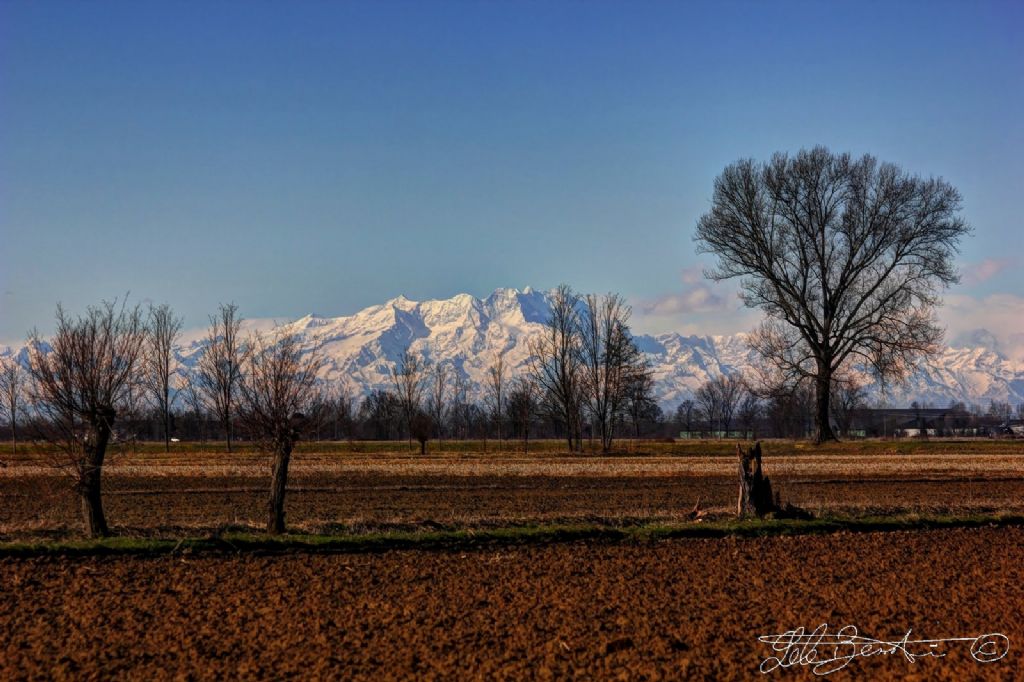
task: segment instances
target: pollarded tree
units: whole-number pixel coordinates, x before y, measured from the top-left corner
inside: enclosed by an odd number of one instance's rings
[[[727,167],[715,181],[711,210],[699,219],[695,237],[699,251],[718,256],[717,267],[707,274],[715,281],[739,277],[744,304],[764,310],[768,318],[750,338],[751,347],[791,378],[812,380],[816,397],[816,442],[836,439],[829,418],[833,376],[853,364],[862,364],[882,380],[901,380],[918,357],[934,353],[943,334],[933,314],[942,290],[958,280],[953,258],[970,227],[958,216],[962,199],[956,189],[941,179],[925,179],[866,155],[858,159],[819,146],[793,155],[777,154],[766,164],[744,159]]]
[[[274,534],[284,533],[285,528],[284,504],[290,456],[294,447],[308,426],[310,412],[320,401],[316,383],[316,376],[322,364],[322,358],[318,349],[303,351],[300,338],[293,333],[276,338],[255,337],[249,344],[249,353],[239,383],[238,418],[262,449],[272,456],[272,478],[268,506],[267,532]]]
[[[84,520],[90,537],[107,536],[108,528],[101,499],[101,476],[107,449],[112,437],[115,420],[127,400],[127,389],[136,381],[144,351],[146,331],[139,308],[105,302],[101,306],[88,308],[83,316],[72,318],[58,305],[56,331],[47,344],[36,331],[29,338],[29,371],[32,378],[31,400],[43,426],[45,435],[58,447],[75,479],[76,490],[81,499]]]

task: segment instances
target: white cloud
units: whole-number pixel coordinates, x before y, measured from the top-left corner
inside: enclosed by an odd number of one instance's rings
[[[994,277],[1014,264],[1013,258],[988,258],[975,263],[969,263],[961,266],[961,283],[967,286],[972,286],[980,284]]]
[[[746,308],[737,297],[737,289],[730,283],[718,283],[704,279],[699,268],[689,268],[681,272],[682,290],[650,298],[634,301],[634,330],[643,333],[658,333],[674,331],[685,334],[731,334],[748,331],[756,326],[763,316],[760,311]],[[1012,359],[1024,361],[1024,296],[1005,292],[977,296],[961,293],[947,295],[937,312],[940,321],[947,329],[946,342],[970,338],[979,330],[987,330],[995,337],[999,350]],[[990,279],[1014,264],[1012,258],[986,259],[964,267],[963,281],[977,284]]]
[[[944,305],[938,309],[939,320],[947,327],[947,341],[968,335],[979,329],[987,330],[995,336],[999,343],[1000,350],[1009,357],[1019,360],[1024,360],[1024,297],[1009,293],[996,293],[978,297],[962,294],[952,294],[945,297]]]
[[[694,285],[706,282],[703,269],[699,267],[688,267],[681,270],[680,277],[684,285]]]
[[[667,294],[640,302],[640,314],[654,316],[681,315],[695,313],[704,313],[720,311],[726,307],[725,299],[705,285],[700,285],[679,294]]]
[[[680,271],[681,288],[677,291],[634,301],[633,305],[634,311],[633,325],[635,330],[642,333],[678,332],[684,334],[728,334],[750,331],[762,317],[759,311],[747,309],[740,300],[734,283],[708,281],[699,267],[690,267]]]

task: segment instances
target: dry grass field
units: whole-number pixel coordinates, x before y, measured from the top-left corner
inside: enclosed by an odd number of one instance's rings
[[[421,456],[400,443],[306,444],[292,460],[286,509],[291,528],[305,532],[362,532],[386,529],[495,527],[501,525],[587,522],[607,524],[657,523],[684,520],[697,503],[711,518],[727,515],[734,509],[736,492],[735,442],[625,443],[623,453],[609,456],[564,454],[561,442],[533,443],[533,453],[482,450],[482,443],[445,443],[446,451]],[[765,442],[765,470],[784,499],[818,515],[963,514],[1024,511],[1024,441],[852,442],[817,448],[789,441]],[[179,535],[262,527],[270,466],[263,456],[246,449],[230,454],[216,448],[182,447],[167,455],[159,446],[148,445],[114,455],[104,473],[105,507],[115,532],[124,535]],[[0,541],[38,537],[68,537],[79,533],[79,511],[67,477],[44,452],[24,450],[18,458],[4,457],[8,466],[0,470]]]

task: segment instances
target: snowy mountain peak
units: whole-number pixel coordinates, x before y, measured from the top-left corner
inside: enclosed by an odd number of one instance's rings
[[[501,354],[511,376],[529,367],[530,339],[541,332],[550,314],[552,292],[526,289],[499,288],[483,299],[464,293],[449,298],[416,302],[403,295],[348,316],[332,318],[311,313],[285,326],[286,331],[297,333],[310,348],[318,346],[325,357],[324,379],[340,382],[358,397],[378,388],[391,388],[390,372],[407,349],[434,364],[444,363],[468,380],[471,386],[482,387],[493,362]],[[914,400],[942,405],[955,401],[984,404],[994,400],[1024,403],[1024,364],[1000,355],[995,337],[981,329],[976,333],[943,350],[936,358],[919,364],[905,386],[892,388],[884,398],[893,405],[908,404]],[[686,336],[676,333],[635,336],[636,343],[649,359],[655,377],[655,395],[664,407],[672,408],[710,378],[721,373],[749,372],[758,360],[747,347],[745,334],[726,336]],[[205,347],[205,335],[189,336],[199,339],[185,344],[177,351],[184,369],[192,368]],[[0,356],[25,356],[25,348],[0,349]],[[876,397],[882,396],[877,387],[872,387]]]
[[[400,295],[382,306],[370,307],[351,316],[323,320],[322,324],[305,323],[301,329],[310,342],[318,342],[328,359],[327,378],[341,380],[361,395],[374,389],[391,387],[390,371],[406,349],[423,356],[430,362],[448,364],[474,386],[481,387],[494,360],[501,354],[513,374],[529,366],[529,340],[541,330],[550,313],[552,292],[501,287],[482,299],[463,292],[450,298],[417,302]],[[986,403],[991,399],[1024,402],[1024,368],[993,351],[993,339],[979,333],[976,345],[945,349],[935,360],[920,365],[905,386],[891,389],[885,398],[896,405],[916,400],[940,404],[955,401]],[[634,337],[650,362],[655,376],[655,395],[664,406],[671,407],[689,396],[704,382],[720,373],[749,372],[757,360],[746,344],[746,335],[700,336],[670,333]]]

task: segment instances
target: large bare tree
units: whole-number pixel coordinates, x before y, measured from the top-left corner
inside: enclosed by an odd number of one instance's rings
[[[170,450],[170,435],[171,407],[174,397],[171,393],[171,382],[177,368],[177,363],[174,350],[181,333],[183,318],[175,315],[168,303],[157,306],[150,305],[148,317],[148,342],[144,362],[143,383],[160,415],[162,423],[165,446],[165,452]]]
[[[212,407],[224,429],[227,443],[227,450],[231,453],[233,432],[232,423],[234,415],[235,402],[244,356],[240,331],[242,320],[237,313],[237,304],[220,304],[218,315],[210,316],[210,326],[207,334],[206,347],[197,364],[196,378],[208,404]]]
[[[239,383],[238,418],[262,449],[272,456],[272,476],[268,507],[267,531],[275,535],[285,531],[284,505],[289,463],[292,450],[308,426],[310,412],[320,400],[315,379],[323,361],[319,349],[303,350],[300,337],[294,333],[270,338],[257,336],[248,344],[250,350]]]
[[[29,371],[32,379],[31,394],[32,403],[43,424],[44,435],[56,445],[65,458],[63,462],[75,478],[76,490],[80,497],[85,525],[90,537],[106,536],[109,532],[101,498],[101,474],[116,418],[126,402],[126,390],[136,379],[144,352],[146,330],[139,307],[128,308],[125,303],[106,302],[99,306],[89,307],[84,315],[72,318],[58,305],[56,331],[48,343],[35,331],[29,338]]]
[[[941,179],[925,179],[867,155],[857,159],[818,147],[791,155],[778,153],[767,164],[744,159],[727,167],[715,180],[711,210],[699,219],[695,236],[699,251],[717,255],[717,266],[706,274],[714,280],[739,278],[744,304],[762,309],[768,318],[751,337],[750,346],[792,378],[812,380],[816,396],[816,439],[818,443],[836,438],[830,423],[830,397],[834,374],[852,364],[862,365],[883,380],[901,380],[918,357],[935,352],[943,334],[933,314],[942,290],[958,280],[953,258],[970,227],[958,216],[962,199],[956,189]]]
[[[583,399],[579,328],[580,324],[579,304],[581,299],[568,285],[562,284],[554,292],[551,299],[551,313],[541,334],[531,339],[529,344],[531,371],[538,386],[544,395],[544,403],[555,411],[566,427],[566,437],[570,451],[582,448],[582,419],[581,412]]]
[[[23,409],[23,399],[25,395],[25,372],[17,357],[0,358],[0,414],[5,415],[11,428],[12,438],[12,453],[17,455],[18,430],[18,418]]]

